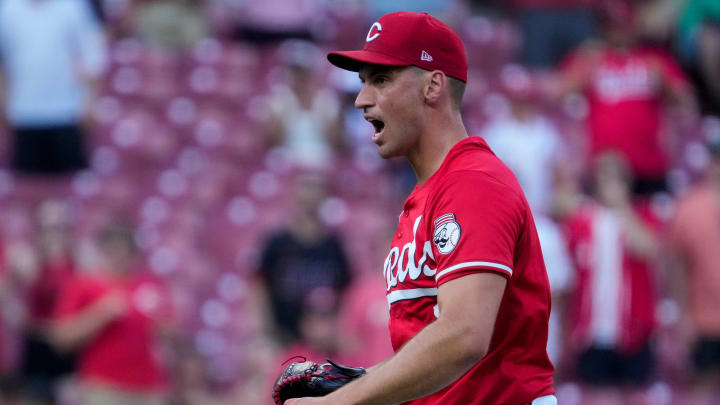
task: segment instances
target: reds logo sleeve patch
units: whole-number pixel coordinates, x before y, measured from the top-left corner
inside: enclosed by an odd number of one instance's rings
[[[450,213],[439,216],[434,222],[435,227],[433,241],[440,253],[445,254],[451,253],[458,244],[461,234],[461,229],[453,213]]]

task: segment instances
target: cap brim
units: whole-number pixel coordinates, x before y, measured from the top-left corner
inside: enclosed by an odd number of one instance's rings
[[[361,69],[362,66],[368,64],[388,66],[409,66],[412,64],[399,59],[382,54],[365,50],[357,50],[355,51],[341,51],[328,53],[327,58],[330,63],[342,69],[357,72]]]

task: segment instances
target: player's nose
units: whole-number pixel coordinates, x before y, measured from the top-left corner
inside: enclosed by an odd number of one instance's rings
[[[373,105],[372,93],[366,85],[363,85],[355,100],[355,105],[354,103],[355,108],[360,109],[364,109]]]

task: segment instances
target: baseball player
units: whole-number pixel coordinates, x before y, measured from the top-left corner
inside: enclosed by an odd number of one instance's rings
[[[370,27],[363,50],[328,53],[329,62],[341,68],[358,72],[363,85],[355,103],[375,129],[372,139],[383,158],[406,156],[417,174],[417,185],[405,202],[384,268],[390,314],[389,324],[395,355],[339,389],[323,397],[288,399],[286,405],[406,404],[419,405],[556,405],[553,387],[553,367],[546,353],[550,307],[550,290],[533,219],[525,197],[510,170],[492,152],[483,139],[468,136],[459,111],[468,70],[464,47],[456,32],[426,13],[397,12],[385,15]]]

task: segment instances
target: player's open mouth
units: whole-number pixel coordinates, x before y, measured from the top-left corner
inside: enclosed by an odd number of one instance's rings
[[[375,132],[373,136],[373,139],[377,138],[382,132],[383,130],[385,125],[383,121],[373,118],[366,118],[373,126],[375,130]]]

